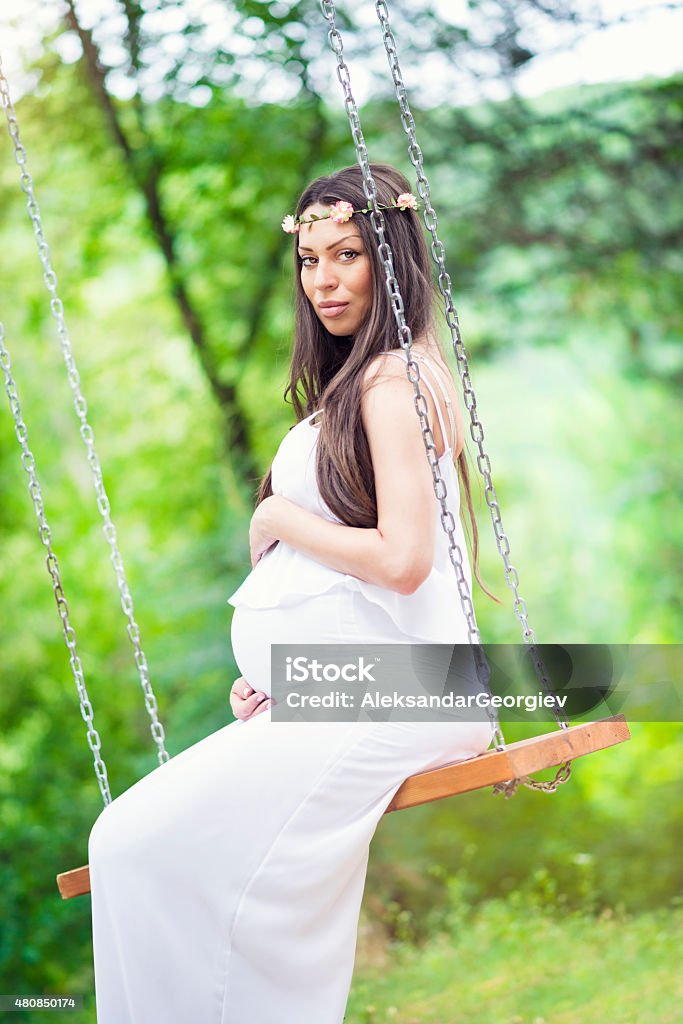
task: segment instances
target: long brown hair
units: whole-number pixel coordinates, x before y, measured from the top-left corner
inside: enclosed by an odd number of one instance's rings
[[[294,236],[294,260],[296,295],[295,335],[289,383],[283,395],[286,401],[289,393],[298,421],[325,405],[317,443],[317,481],[322,500],[343,523],[353,527],[376,528],[378,519],[373,467],[360,411],[364,372],[371,360],[381,352],[399,348],[398,334],[385,282],[385,271],[377,249],[375,233],[368,215],[354,218],[371,263],[373,290],[372,302],[366,318],[353,337],[332,336],[320,321],[303,290],[300,277],[301,261]],[[405,318],[415,339],[430,335],[438,347],[435,312],[438,293],[432,277],[430,258],[418,215],[413,210],[389,211],[385,215],[385,237],[391,248],[395,275],[404,304]],[[358,210],[367,206],[360,169],[354,165],[314,180],[303,192],[296,206],[296,217],[314,203],[331,204],[343,199]],[[387,206],[399,195],[410,191],[410,182],[391,165],[370,164],[380,205]],[[483,584],[478,572],[478,533],[471,497],[467,462],[464,448],[456,463],[469,514],[474,575],[483,590],[498,602]],[[256,505],[272,494],[270,468],[259,486]]]

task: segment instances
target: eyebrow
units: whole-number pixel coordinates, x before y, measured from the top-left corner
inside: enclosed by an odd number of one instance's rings
[[[354,234],[352,235],[348,235],[334,242],[326,247],[325,251],[328,251],[332,249],[336,246],[349,239],[358,238],[359,240],[362,236],[359,234]],[[299,245],[299,250],[305,250],[310,252],[315,251],[308,247]]]

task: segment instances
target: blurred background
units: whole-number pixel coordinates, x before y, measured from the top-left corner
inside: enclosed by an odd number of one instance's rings
[[[279,223],[310,179],[356,161],[325,23],[316,0],[4,0],[0,14],[0,50],[33,180],[170,754],[174,755],[232,720],[227,694],[235,675],[227,599],[249,570],[248,529],[256,489],[294,415],[284,400],[293,321],[291,243]],[[682,248],[683,76],[679,67],[683,11],[679,4],[612,0],[397,0],[389,8],[430,183],[503,519],[532,627],[540,642],[672,644],[681,641]],[[575,762],[573,778],[553,796],[522,790],[510,801],[483,791],[385,817],[373,841],[348,1024],[445,1022],[576,1024],[602,1015],[622,1024],[679,1021],[683,819],[681,723],[633,723],[631,742]],[[54,875],[86,862],[88,833],[102,805],[7,401],[0,404],[0,992],[81,993],[87,1008],[71,1019],[94,1023],[90,897],[62,902]],[[0,147],[0,313],[114,797],[158,764],[149,725],[16,164],[7,132]],[[394,163],[414,181],[373,3],[340,4],[338,17],[371,159]],[[518,642],[518,629],[473,457],[483,579],[504,604],[474,590],[477,620],[486,641]],[[443,344],[455,375],[458,370],[444,323]],[[529,733],[511,724],[509,742]]]

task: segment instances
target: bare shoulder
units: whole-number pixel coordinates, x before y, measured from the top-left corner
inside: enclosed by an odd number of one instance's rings
[[[415,412],[414,405],[414,388],[407,376],[405,361],[381,352],[371,360],[364,370],[362,392],[360,401],[362,421],[373,453],[390,448],[399,442],[399,438],[411,433],[414,429]]]
[[[403,350],[396,349],[392,352],[382,352],[373,357],[364,369],[361,402],[362,419],[367,431],[373,429],[373,420],[390,417],[395,427],[399,417],[405,420],[410,430],[416,424],[414,386],[408,374]],[[420,389],[427,407],[429,422],[433,432],[438,453],[443,453],[447,445],[455,443],[455,458],[459,457],[463,447],[465,426],[453,377],[438,348],[414,344],[413,349],[422,375],[425,365],[429,371],[428,384],[431,380],[431,387]],[[434,396],[436,386],[442,417],[440,420]],[[448,434],[444,437],[441,426],[442,419],[446,421]],[[454,428],[451,416],[452,412],[455,422]]]
[[[364,383],[368,383],[373,380],[390,379],[407,379],[405,350],[397,348],[390,351],[380,352],[371,359],[364,371]],[[452,375],[436,342],[430,344],[422,343],[414,343],[411,351],[419,362],[427,358],[434,363],[452,380]]]
[[[407,379],[406,372],[406,364],[403,357],[397,357],[387,352],[380,352],[370,360],[363,373],[363,384],[367,386],[391,380]]]
[[[363,380],[361,398],[361,415],[366,431],[376,433],[378,422],[387,421],[401,415],[403,410],[412,411],[412,402],[413,386],[407,377],[405,361],[383,352],[373,357],[363,371]]]

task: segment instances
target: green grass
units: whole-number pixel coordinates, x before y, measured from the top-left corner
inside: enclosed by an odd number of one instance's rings
[[[389,944],[383,963],[363,964],[363,943],[359,943],[355,975],[344,1024],[534,1024],[679,1024],[683,1019],[683,977],[680,968],[683,933],[683,907],[678,899],[672,906],[636,916],[608,909],[597,917],[581,913],[565,914],[531,904],[519,892],[504,900],[492,900],[473,910],[461,906],[449,915],[447,926],[419,949],[404,942]]]

